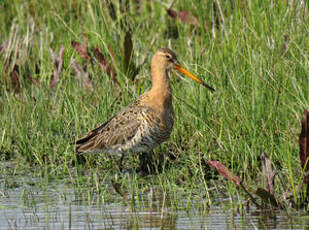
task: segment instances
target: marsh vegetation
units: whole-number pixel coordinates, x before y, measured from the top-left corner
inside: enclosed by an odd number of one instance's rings
[[[308,176],[307,159],[309,148],[308,114],[303,111],[309,108],[309,30],[308,2],[304,1],[192,1],[88,1],[84,0],[24,1],[4,1],[0,2],[0,158],[4,165],[0,167],[1,195],[3,200],[15,187],[22,190],[29,186],[44,189],[54,183],[70,185],[71,191],[84,191],[82,200],[89,202],[98,198],[100,204],[121,204],[133,208],[140,208],[141,197],[155,190],[168,197],[168,203],[162,203],[160,207],[167,205],[175,210],[190,210],[192,204],[203,215],[215,203],[217,197],[224,197],[241,214],[247,205],[259,209],[308,210],[307,188]],[[178,55],[179,62],[217,90],[213,94],[191,81],[172,74],[173,97],[176,121],[170,140],[156,149],[153,158],[155,169],[153,174],[145,176],[136,172],[139,160],[139,155],[126,157],[127,172],[120,175],[115,166],[116,157],[102,154],[76,155],[72,143],[88,131],[106,120],[151,87],[150,70],[150,60],[157,48],[170,46]],[[304,123],[303,150],[299,146],[302,118]],[[11,180],[17,176],[32,178],[36,180]]]

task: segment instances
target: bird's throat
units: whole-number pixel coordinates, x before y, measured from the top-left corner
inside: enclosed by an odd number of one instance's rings
[[[156,68],[152,70],[152,87],[150,91],[148,92],[149,100],[150,100],[152,105],[156,107],[161,107],[170,106],[172,103],[172,89],[170,83],[169,77],[169,73],[164,69],[163,69]]]

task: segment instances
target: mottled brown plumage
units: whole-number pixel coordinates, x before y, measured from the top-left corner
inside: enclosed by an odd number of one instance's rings
[[[147,152],[151,151],[157,146],[168,139],[172,131],[174,121],[173,120],[172,91],[168,74],[171,69],[174,68],[201,84],[213,90],[202,81],[191,74],[178,64],[176,56],[174,52],[167,48],[162,48],[157,51],[153,57],[151,65],[152,75],[152,89],[144,94],[109,120],[97,128],[89,132],[88,135],[76,142],[76,149],[78,153],[85,153],[89,152],[96,153],[108,153],[120,155],[128,153]]]

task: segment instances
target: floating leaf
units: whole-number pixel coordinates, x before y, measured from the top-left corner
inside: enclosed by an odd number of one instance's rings
[[[83,58],[88,59],[86,60],[91,60],[91,57],[88,51],[88,48],[87,39],[88,38],[84,37],[83,42],[83,44],[80,43],[75,41],[71,41],[73,42],[71,43],[73,47],[79,55]]]
[[[235,185],[239,185],[240,183],[240,179],[226,168],[223,164],[218,161],[207,161],[207,162],[210,166],[216,170],[223,176],[227,179],[233,181]]]
[[[267,154],[263,152],[261,155],[261,157],[263,162],[262,169],[263,176],[266,183],[266,188],[267,190],[270,194],[274,194],[274,178],[275,174],[272,163]]]
[[[53,74],[53,78],[51,82],[49,87],[50,87],[51,90],[56,84],[59,78],[60,73],[61,73],[63,62],[64,45],[62,44],[60,48],[59,53],[55,60],[55,68]]]
[[[266,190],[262,188],[258,188],[256,192],[257,197],[258,196],[264,201],[270,204],[275,207],[279,207],[279,205],[276,199],[273,194],[270,193]]]

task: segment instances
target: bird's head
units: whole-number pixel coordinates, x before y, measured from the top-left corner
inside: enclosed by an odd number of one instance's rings
[[[175,69],[190,78],[214,92],[214,88],[208,85],[200,79],[195,76],[192,74],[179,64],[175,53],[171,50],[167,48],[159,48],[155,54],[154,55],[152,61],[152,68],[157,68],[162,69],[162,67],[164,71],[168,71],[172,69]]]

